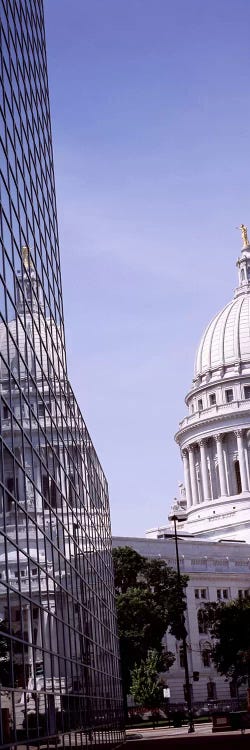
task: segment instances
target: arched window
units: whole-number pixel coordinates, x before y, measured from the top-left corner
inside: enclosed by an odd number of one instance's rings
[[[235,472],[236,482],[237,492],[239,495],[242,491],[241,477],[240,472],[240,467],[239,462],[237,459],[235,462]]]
[[[203,609],[199,609],[197,613],[198,625],[199,633],[202,634],[206,634],[208,631],[208,617],[206,611]]]
[[[210,667],[211,663],[211,648],[209,643],[205,643],[202,647],[202,651],[201,653],[203,665],[205,667]]]
[[[243,282],[245,278],[245,274],[244,269],[241,269],[241,279]]]

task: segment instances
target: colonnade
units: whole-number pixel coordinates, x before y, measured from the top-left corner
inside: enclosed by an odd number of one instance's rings
[[[217,468],[217,477],[218,497],[228,496],[230,494],[227,474],[223,446],[223,439],[229,433],[217,433],[207,439],[201,439],[189,445],[182,450],[182,454],[184,469],[184,481],[186,490],[187,508],[198,505],[201,501],[208,501],[214,498],[211,471],[211,453],[213,453]],[[245,446],[245,435],[243,429],[239,429],[233,432],[236,439],[235,452],[235,458],[239,463],[239,467],[241,486],[241,491],[245,492],[249,491],[249,485]],[[211,441],[216,442],[211,451]],[[210,448],[208,444],[209,439]]]

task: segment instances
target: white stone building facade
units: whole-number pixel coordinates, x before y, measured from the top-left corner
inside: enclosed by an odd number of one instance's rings
[[[245,597],[250,590],[250,545],[230,542],[219,543],[201,540],[183,539],[178,540],[181,573],[188,575],[186,620],[189,672],[194,704],[203,703],[210,701],[229,701],[237,698],[233,684],[218,674],[211,660],[210,653],[212,642],[203,620],[202,611],[206,603],[220,601],[226,602],[239,596]],[[174,538],[160,539],[121,537],[113,537],[113,547],[129,546],[145,557],[162,559],[171,567],[176,569],[176,554]],[[175,655],[175,663],[165,675],[165,680],[171,690],[171,704],[184,703],[184,692],[185,676],[182,658],[182,644],[167,631],[164,640],[164,647]],[[243,685],[239,692],[244,695],[246,690]]]

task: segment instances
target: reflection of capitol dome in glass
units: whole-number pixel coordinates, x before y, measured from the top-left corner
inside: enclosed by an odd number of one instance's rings
[[[4,363],[9,361],[12,372],[15,376],[15,370],[18,366],[18,359],[15,342],[18,341],[18,349],[24,361],[19,360],[21,377],[26,377],[26,364],[38,379],[42,371],[50,377],[52,367],[50,363],[54,361],[54,368],[59,378],[60,376],[60,364],[58,354],[62,357],[62,349],[56,325],[54,323],[48,327],[42,317],[34,313],[31,321],[31,316],[26,316],[26,326],[24,330],[24,320],[15,319],[9,322],[8,327],[8,337],[6,332],[6,328],[4,324],[0,324],[0,380],[5,379],[7,372],[7,368]],[[8,345],[9,347],[9,356],[8,353]],[[40,335],[38,332],[40,328]]]
[[[53,369],[59,378],[62,371],[61,363],[64,356],[60,330],[51,318],[45,319],[43,309],[39,309],[38,298],[39,294],[35,271],[32,266],[29,276],[24,265],[22,286],[25,298],[32,307],[33,313],[29,312],[27,304],[24,311],[24,300],[19,291],[19,299],[17,305],[18,316],[9,321],[7,330],[4,323],[0,323],[0,380],[5,380],[8,374],[8,369],[5,363],[9,362],[13,375],[18,375],[18,367],[19,365],[21,378],[26,378],[26,365],[36,379],[40,378],[42,372],[49,377]],[[21,271],[18,276],[21,280]],[[19,359],[18,352],[22,355]]]
[[[236,363],[240,361],[245,361],[250,362],[250,293],[242,295],[238,295],[235,299],[228,303],[224,309],[218,313],[208,326],[201,340],[196,357],[195,366],[195,377],[210,370]]]

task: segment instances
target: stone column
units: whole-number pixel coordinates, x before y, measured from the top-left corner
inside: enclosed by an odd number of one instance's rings
[[[192,504],[196,506],[199,502],[198,490],[197,485],[197,478],[195,465],[194,460],[194,446],[190,445],[192,446],[188,446],[189,456],[190,476],[192,492]]]
[[[248,487],[247,469],[246,468],[244,448],[243,435],[243,431],[238,429],[235,433],[237,441],[238,457],[240,469],[242,492],[247,492],[249,488]]]
[[[211,499],[211,495],[209,478],[207,461],[206,448],[206,441],[202,439],[199,443],[200,450],[201,464],[201,473],[202,477],[203,493],[204,501],[210,500]]]
[[[214,436],[216,441],[217,449],[218,468],[219,472],[220,491],[220,495],[223,496],[228,495],[226,477],[225,465],[224,460],[222,445],[222,434],[218,434]]]
[[[187,448],[182,451],[183,462],[184,472],[184,480],[186,492],[187,505],[187,509],[191,508],[192,502],[192,492],[190,476],[189,458]]]

